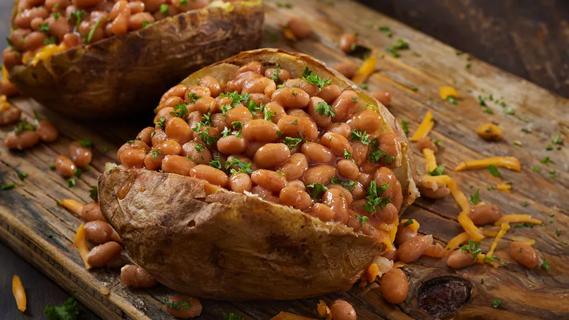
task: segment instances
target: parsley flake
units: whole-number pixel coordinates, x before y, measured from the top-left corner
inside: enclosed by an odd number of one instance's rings
[[[331,183],[334,184],[338,184],[350,191],[351,191],[355,188],[356,184],[356,181],[346,179],[342,179],[337,177],[333,177],[331,180]]]
[[[491,175],[495,177],[502,177],[502,176],[498,169],[495,165],[489,165],[487,168]]]
[[[351,139],[354,140],[359,141],[363,144],[365,145],[369,145],[370,142],[368,133],[362,130],[353,130],[351,133]]]
[[[327,117],[335,117],[336,114],[332,107],[327,103],[323,101],[319,102],[318,102],[315,109],[320,114]]]
[[[378,187],[375,181],[372,181],[369,186],[367,192],[366,203],[364,207],[365,211],[371,213],[375,213],[376,209],[385,207],[390,201],[386,198],[382,197],[383,193],[387,190],[388,186],[386,183]]]
[[[499,309],[502,305],[503,303],[501,299],[497,298],[493,299],[491,303],[491,307],[495,309]]]
[[[480,248],[480,243],[472,240],[468,240],[467,244],[461,246],[460,249],[463,252],[467,252],[472,254],[473,258],[476,258],[482,251]]]
[[[285,137],[283,142],[286,144],[288,148],[292,150],[298,147],[298,145],[304,140],[301,138]]]
[[[352,153],[351,153],[347,150],[346,149],[343,151],[343,155],[344,159],[350,160],[351,158],[352,160]]]
[[[438,176],[443,175],[445,170],[445,166],[443,165],[438,165],[437,167],[430,172],[429,171],[429,175],[434,176]]]
[[[327,189],[323,184],[317,183],[313,183],[315,184],[310,184],[306,186],[306,188],[310,195],[312,199],[320,200],[323,194]]]
[[[479,189],[477,189],[469,198],[470,203],[474,205],[475,205],[481,202],[480,197]]]
[[[5,191],[14,189],[17,186],[13,183],[5,183],[0,185],[0,191]]]
[[[302,78],[308,82],[312,84],[317,86],[320,89],[330,84],[331,84],[331,80],[322,78],[308,68],[306,67],[303,72]]]

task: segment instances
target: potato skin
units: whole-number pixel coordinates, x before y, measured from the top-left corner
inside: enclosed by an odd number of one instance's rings
[[[206,196],[205,181],[190,177],[141,169],[126,169],[118,167],[101,175],[99,182],[99,198],[104,215],[121,236],[131,258],[164,285],[175,290],[195,297],[229,300],[284,300],[318,296],[326,293],[349,290],[360,274],[384,249],[384,245],[372,237],[354,233],[352,229],[339,223],[325,223],[296,209],[267,202],[259,198],[222,190]]]
[[[373,259],[385,251],[385,245],[378,240],[361,233],[355,233],[352,228],[340,223],[330,222],[326,223],[299,210],[265,201],[257,197],[223,190],[208,194],[205,181],[190,177],[141,169],[128,169],[117,167],[104,173],[99,179],[99,198],[102,212],[121,237],[130,257],[161,283],[175,290],[192,296],[224,300],[282,300],[306,298],[333,292],[349,290]],[[186,85],[197,84],[200,78],[210,75],[222,80],[234,77],[239,65],[255,60],[276,63],[295,75],[301,74],[306,66],[341,88],[354,90],[365,103],[377,106],[384,127],[395,132],[399,142],[393,170],[402,186],[404,195],[403,208],[411,204],[418,195],[414,180],[414,172],[406,138],[393,117],[386,108],[344,77],[309,56],[276,49],[261,49],[244,52],[196,72],[181,82]]]
[[[52,56],[48,63],[40,62],[35,66],[15,66],[9,70],[10,79],[24,95],[34,98],[45,106],[65,115],[77,118],[100,118],[137,113],[151,110],[163,92],[185,77],[190,72],[241,51],[257,47],[261,40],[264,16],[262,0],[242,4],[238,1],[233,3],[234,9],[230,11],[219,7],[210,7],[199,10],[193,10],[160,20],[144,28],[119,37],[110,37],[86,46],[77,47]],[[192,45],[197,42],[204,45]]]

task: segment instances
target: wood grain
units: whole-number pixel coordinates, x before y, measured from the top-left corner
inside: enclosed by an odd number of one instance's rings
[[[551,151],[544,150],[553,136],[560,134],[563,140],[569,133],[568,101],[534,85],[474,59],[468,61],[449,47],[404,25],[350,1],[290,1],[293,10],[276,5],[281,1],[267,1],[264,47],[279,47],[306,52],[330,64],[349,59],[337,48],[337,41],[342,32],[357,32],[365,45],[383,52],[398,38],[407,39],[411,50],[402,51],[400,59],[381,53],[378,71],[369,81],[370,90],[381,88],[393,94],[391,110],[399,118],[410,122],[411,133],[427,110],[432,110],[437,123],[432,137],[441,140],[444,148],[437,158],[450,169],[463,159],[499,155],[517,156],[524,166],[521,174],[502,170],[503,179],[514,184],[511,194],[490,190],[499,180],[484,170],[450,174],[458,180],[467,196],[479,188],[483,200],[498,204],[505,213],[525,212],[543,220],[544,226],[532,228],[514,228],[512,234],[533,237],[543,257],[550,262],[552,269],[528,271],[507,260],[504,267],[496,269],[480,265],[457,272],[449,270],[439,261],[426,258],[405,268],[412,282],[410,299],[399,307],[385,304],[376,288],[356,288],[347,293],[328,295],[326,301],[344,297],[354,304],[360,319],[394,319],[429,318],[417,307],[416,294],[425,280],[442,275],[455,275],[469,280],[473,288],[471,300],[455,317],[465,319],[556,319],[569,317],[569,305],[560,301],[569,299],[569,270],[563,267],[569,263],[569,212],[565,203],[569,187],[569,174],[566,164],[569,154],[566,147]],[[135,135],[137,129],[150,122],[150,116],[139,123],[122,121],[102,123],[72,122],[45,109],[28,99],[16,99],[15,103],[29,115],[36,109],[55,123],[65,135],[55,144],[38,146],[24,153],[12,153],[0,147],[0,177],[3,182],[16,182],[17,189],[0,193],[0,237],[23,256],[69,290],[91,309],[106,319],[137,318],[145,319],[169,318],[161,309],[161,299],[171,292],[166,288],[138,291],[124,289],[117,280],[117,270],[84,270],[80,259],[71,244],[78,219],[57,206],[55,199],[68,198],[89,201],[88,192],[107,161],[113,161],[116,146]],[[313,316],[317,298],[302,301],[237,303],[205,301],[202,319],[221,319],[224,313],[233,312],[252,319],[267,319],[283,310]],[[421,199],[404,214],[421,222],[421,232],[433,234],[437,240],[445,242],[461,231],[455,219],[459,210],[451,199],[434,202]],[[96,146],[95,159],[90,169],[81,176],[76,187],[71,188],[49,168],[57,154],[65,153],[69,141],[85,137],[92,139]],[[316,31],[313,39],[295,43],[284,42],[280,35],[280,27],[293,14],[306,18]],[[499,123],[505,133],[505,142],[485,143],[473,132],[479,124],[491,121]],[[477,95],[490,95],[503,100],[516,114],[507,115],[501,106],[488,102],[495,114],[486,114],[479,105]],[[460,103],[455,106],[438,98],[438,87],[451,84],[459,90]],[[379,26],[389,26],[395,33],[391,39],[377,30]],[[22,182],[17,179],[16,169],[29,173],[29,178]],[[504,302],[500,309],[490,308],[491,301],[497,297]],[[547,155],[555,162],[546,166],[538,161]],[[498,247],[498,255],[503,256],[507,240]],[[532,172],[532,165],[540,165],[541,173]],[[549,170],[556,170],[556,179],[548,177]],[[417,151],[418,169],[423,167]],[[520,141],[524,146],[515,147],[513,141]],[[490,240],[484,240],[482,247],[487,248]],[[472,64],[468,71],[463,66],[467,62]]]

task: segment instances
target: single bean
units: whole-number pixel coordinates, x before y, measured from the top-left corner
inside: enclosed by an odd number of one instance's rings
[[[179,143],[175,140],[171,139],[167,139],[156,146],[156,149],[159,150],[162,155],[177,155],[181,153],[182,149],[182,148]]]
[[[403,200],[402,190],[401,185],[397,178],[392,170],[386,167],[380,167],[376,172],[374,178],[378,187],[384,184],[388,184],[388,188],[383,192],[383,196],[389,198],[392,204],[399,210],[401,207]]]
[[[204,114],[217,111],[217,104],[215,99],[209,96],[203,96],[196,100],[194,104],[189,106],[188,109],[190,112],[194,111],[198,111]]]
[[[219,151],[223,154],[229,155],[234,154],[240,154],[246,151],[246,147],[247,147],[245,139],[232,135],[220,138],[217,142],[217,147]]]
[[[145,6],[144,2],[140,1],[132,1],[128,3],[128,6],[130,10],[131,14],[135,14],[143,12],[145,8]]]
[[[131,264],[127,264],[121,268],[120,277],[120,282],[124,285],[128,287],[135,288],[149,288],[154,287],[157,283],[155,279],[147,271],[140,267],[136,265]]]
[[[55,170],[57,174],[65,178],[67,178],[71,177],[75,174],[76,168],[75,164],[67,157],[62,155],[60,155],[56,158],[55,163]]]
[[[349,204],[347,199],[343,191],[337,188],[329,188],[323,195],[322,199],[323,203],[329,206],[335,213],[334,220],[345,224],[348,222],[349,216],[348,208]]]
[[[313,32],[311,26],[307,23],[305,19],[302,19],[298,17],[292,17],[287,21],[287,26],[292,33],[292,34],[296,39],[300,40],[308,38]]]
[[[343,52],[348,53],[352,52],[355,48],[357,44],[357,35],[352,33],[344,33],[340,38],[339,42],[339,46],[340,48]]]
[[[358,95],[355,91],[351,90],[344,90],[340,95],[333,103],[332,106],[335,112],[335,115],[333,119],[336,122],[343,122],[348,120],[351,116],[359,107],[359,99]]]
[[[357,181],[354,187],[351,191],[353,199],[357,200],[360,199],[365,198],[367,195],[367,190],[366,192],[364,185]]]
[[[283,143],[267,143],[258,149],[255,154],[254,159],[254,163],[260,168],[267,169],[271,169],[281,165],[287,161],[291,156],[289,148]]]
[[[283,173],[288,181],[295,180],[301,178],[305,172],[308,168],[308,161],[305,155],[301,153],[296,153],[291,156],[288,161],[278,170]]]
[[[87,256],[87,263],[93,267],[104,267],[115,258],[119,256],[122,250],[122,248],[120,244],[114,241],[110,241],[103,244],[93,247],[90,251]]]
[[[79,217],[86,222],[97,221],[101,221],[106,222],[106,220],[103,215],[100,208],[99,204],[96,202],[92,202],[85,204],[82,208]]]
[[[385,273],[380,280],[380,290],[384,299],[390,303],[394,304],[398,304],[403,303],[406,299],[408,294],[409,286],[407,275],[399,268],[393,268]]]
[[[426,256],[434,258],[439,258],[439,259],[445,256],[447,251],[442,245],[438,243],[435,243],[428,246],[423,255]]]
[[[306,156],[310,163],[329,163],[333,160],[334,156],[332,152],[326,147],[320,144],[312,142],[305,142],[301,148],[301,152]]]
[[[307,209],[311,206],[312,202],[310,195],[302,189],[292,185],[288,186],[288,185],[280,190],[279,199],[281,204],[291,206],[298,209],[303,210]]]
[[[417,236],[418,232],[409,226],[406,226],[401,224],[398,226],[398,230],[396,234],[396,244],[399,246]]]
[[[458,249],[454,251],[448,256],[447,262],[447,266],[453,269],[461,269],[469,266],[474,264],[476,261],[472,254],[469,252],[464,251],[460,249]]]
[[[49,143],[56,141],[59,135],[59,133],[57,129],[50,121],[46,120],[40,120],[37,127],[36,131],[41,141]]]
[[[163,159],[161,163],[161,168],[163,172],[168,173],[173,173],[186,176],[189,176],[192,168],[196,165],[188,158],[183,156],[177,155],[166,155]]]
[[[423,254],[427,248],[427,247],[431,245],[433,241],[432,235],[427,235],[423,236],[419,236],[413,237],[407,241],[403,242],[398,249],[398,259],[404,263],[411,263],[419,259]]]
[[[131,168],[142,168],[144,165],[144,161],[146,154],[144,149],[134,148],[129,148],[124,150],[119,156],[119,160],[124,167]]]
[[[21,58],[21,54],[13,48],[9,47],[8,47],[3,50],[3,62],[5,67],[9,70],[14,66],[22,63]]]
[[[47,37],[43,32],[37,31],[33,31],[25,37],[24,42],[24,49],[27,51],[33,51],[41,47],[46,39],[47,39]]]
[[[338,173],[342,176],[350,180],[357,180],[359,176],[360,172],[358,167],[353,160],[348,160],[344,159],[339,161],[338,160],[337,165]]]
[[[75,33],[68,33],[64,35],[62,42],[66,49],[67,48],[71,48],[76,47],[82,44],[79,34]]]
[[[79,142],[71,142],[68,148],[68,151],[70,158],[77,167],[81,168],[85,168],[91,163],[92,159],[92,152],[90,148],[83,147]]]
[[[329,126],[332,122],[331,113],[326,111],[328,107],[331,111],[331,108],[322,98],[318,97],[311,97],[308,107],[308,111],[310,115],[319,127],[325,128]]]
[[[231,127],[234,122],[239,122],[242,124],[244,124],[251,120],[252,120],[253,117],[251,113],[247,108],[242,105],[237,105],[237,106],[226,112],[226,123],[228,127]]]
[[[271,118],[270,120],[274,123],[278,123],[278,122],[282,117],[286,115],[286,113],[281,105],[276,102],[270,102],[265,105],[265,110],[266,110],[271,114]]]
[[[302,179],[306,185],[310,184],[319,183],[325,185],[329,184],[331,180],[336,174],[336,168],[332,166],[328,165],[317,165],[306,170],[302,178]]]
[[[501,212],[498,206],[484,202],[480,202],[471,208],[469,215],[474,224],[478,226],[489,224],[492,224],[499,220],[502,216]]]
[[[333,123],[328,130],[330,132],[337,133],[347,138],[350,138],[351,133],[351,129],[349,125],[346,123]]]
[[[238,173],[230,176],[229,181],[229,186],[232,191],[240,193],[244,193],[246,191],[251,191],[252,187],[252,183],[251,179],[249,175],[245,173]]]
[[[186,93],[189,89],[184,85],[180,84],[171,88],[165,92],[161,98],[160,103],[158,104],[163,104],[169,97],[176,96],[182,98],[186,98]],[[124,0],[121,0],[118,2],[122,1]]]
[[[189,141],[193,137],[193,133],[188,123],[181,118],[177,117],[173,117],[166,122],[165,131],[167,137],[176,141],[181,145]]]
[[[392,157],[396,157],[398,153],[399,148],[399,144],[397,135],[393,132],[389,132],[382,134],[379,138],[379,148],[383,151],[388,155]]]
[[[310,100],[310,95],[303,90],[299,88],[293,88],[286,87],[275,90],[271,97],[272,101],[274,101],[278,103],[286,109],[301,108],[305,108],[308,104]]]
[[[450,189],[444,185],[440,186],[435,184],[435,185],[421,181],[418,184],[418,188],[420,192],[421,196],[423,196],[430,199],[440,199],[446,197],[451,194],[450,193]]]
[[[521,265],[528,269],[532,269],[538,266],[539,258],[536,250],[530,245],[526,243],[517,241],[513,241],[510,245],[509,253],[512,258]]]
[[[334,219],[335,213],[330,207],[322,203],[315,203],[310,212],[310,214],[318,218],[323,221],[331,221]]]
[[[279,127],[275,124],[267,120],[259,119],[255,119],[248,122],[243,126],[242,133],[243,137],[249,141],[267,142],[271,142],[275,141],[278,137],[278,133]]]
[[[111,225],[104,221],[96,220],[85,223],[84,227],[86,239],[90,241],[91,243],[96,244],[100,244],[105,243],[112,240],[119,242],[120,240],[118,235],[111,226]]]
[[[347,153],[352,154],[353,150],[351,145],[347,138],[337,133],[333,132],[327,132],[322,136],[321,141],[322,145],[327,147],[338,157],[343,157]]]
[[[243,73],[249,71],[250,71],[259,75],[262,74],[263,74],[263,65],[258,61],[252,61],[242,66],[238,69],[238,73]]]
[[[365,131],[371,134],[375,132],[380,128],[381,124],[381,116],[377,112],[370,109],[365,109],[352,117],[348,122],[352,129],[355,130]]]
[[[205,180],[212,184],[217,185],[223,187],[227,185],[229,179],[226,173],[216,168],[203,164],[199,164],[191,168],[190,173],[191,176],[197,178]]]
[[[149,153],[147,153],[144,159],[144,166],[146,169],[153,170],[157,170],[161,168],[163,159],[164,159],[164,155],[160,154],[160,151],[156,149],[152,149]]]
[[[272,192],[278,192],[286,186],[286,180],[284,176],[274,171],[263,169],[259,169],[254,171],[251,175],[251,179],[255,184],[260,186]]]
[[[339,86],[334,84],[330,84],[322,88],[318,94],[318,96],[322,98],[323,100],[329,104],[333,103],[334,100],[341,94],[341,90]]]
[[[226,118],[224,114],[220,113],[216,113],[211,116],[211,120],[212,126],[216,128],[219,132],[221,132],[225,129],[226,125]]]
[[[136,139],[141,141],[145,143],[147,145],[151,145],[152,143],[151,138],[154,132],[154,128],[152,127],[146,127],[140,131],[136,137]]]
[[[334,301],[330,308],[330,314],[333,320],[356,320],[357,316],[356,312],[352,305],[346,301],[341,299],[339,299]]]
[[[302,117],[298,117],[289,115],[285,115],[279,120],[277,124],[278,128],[284,136],[295,137],[300,137],[305,139],[309,141],[315,141],[318,137],[318,130],[317,125],[308,118]]]

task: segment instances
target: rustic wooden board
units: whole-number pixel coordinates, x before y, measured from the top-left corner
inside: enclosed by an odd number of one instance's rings
[[[421,283],[435,275],[456,275],[470,280],[473,287],[471,301],[459,311],[456,318],[501,319],[554,319],[569,318],[569,260],[569,210],[565,200],[569,194],[568,149],[564,146],[560,150],[546,151],[551,138],[559,133],[563,138],[569,135],[568,100],[556,96],[534,85],[467,56],[408,27],[350,1],[290,1],[292,8],[280,6],[281,1],[266,1],[266,27],[264,47],[281,47],[308,53],[331,64],[347,59],[337,47],[337,38],[344,32],[357,32],[365,44],[383,51],[399,37],[410,42],[410,50],[402,51],[400,59],[383,54],[376,72],[369,81],[370,90],[379,88],[390,91],[393,95],[391,111],[399,118],[410,122],[411,133],[427,110],[432,110],[437,122],[433,136],[445,146],[437,158],[450,169],[463,159],[497,155],[517,156],[524,166],[521,174],[501,170],[504,180],[514,183],[511,194],[488,189],[500,181],[485,171],[450,173],[458,180],[467,196],[479,188],[483,200],[498,204],[505,213],[525,212],[543,220],[544,226],[532,228],[514,228],[512,234],[533,237],[543,257],[550,262],[552,269],[528,271],[510,262],[500,269],[478,266],[455,272],[447,269],[440,261],[424,258],[417,263],[405,267],[412,281],[410,298],[402,306],[390,306],[383,301],[377,290],[356,288],[347,293],[330,295],[324,298],[329,301],[342,296],[354,304],[360,319],[394,319],[429,318],[417,306],[415,297]],[[56,199],[73,198],[85,202],[89,201],[89,191],[107,161],[113,161],[115,147],[135,135],[138,129],[150,122],[150,115],[136,122],[76,122],[58,116],[29,99],[13,100],[30,117],[34,109],[52,120],[64,134],[55,144],[38,146],[23,153],[13,153],[0,146],[0,181],[17,183],[15,190],[0,192],[0,237],[21,255],[42,270],[103,318],[168,319],[168,315],[162,311],[160,300],[170,293],[166,288],[132,291],[120,286],[116,270],[86,271],[71,243],[79,220],[56,205]],[[267,319],[283,310],[314,317],[317,298],[299,301],[241,303],[205,301],[202,319],[221,319],[225,313],[233,312],[252,319]],[[436,202],[420,199],[403,216],[419,219],[423,233],[432,233],[438,241],[445,242],[461,231],[455,219],[459,210],[450,198]],[[71,188],[49,168],[57,154],[64,153],[71,139],[91,138],[96,146],[95,158],[91,168],[81,176],[76,187]],[[293,14],[306,18],[316,30],[314,39],[288,44],[280,36],[280,26]],[[480,123],[495,121],[505,130],[505,142],[485,143],[473,131]],[[507,115],[499,104],[489,103],[495,114],[483,113],[476,96],[490,94],[504,101],[515,115]],[[454,85],[462,96],[459,105],[455,106],[438,98],[438,88],[443,85]],[[379,31],[378,26],[389,26],[394,32],[392,39]],[[499,310],[489,306],[495,297],[504,302]],[[16,169],[30,173],[24,182],[18,179]],[[547,155],[555,162],[547,166],[538,162]],[[497,254],[502,256],[507,244],[504,240]],[[541,173],[532,172],[535,165],[541,168]],[[554,179],[548,176],[553,169],[557,175]],[[6,128],[0,132],[0,139],[8,132]],[[522,142],[522,147],[515,146],[514,141]],[[418,169],[423,167],[418,155]],[[489,240],[484,240],[483,247],[487,248]]]

